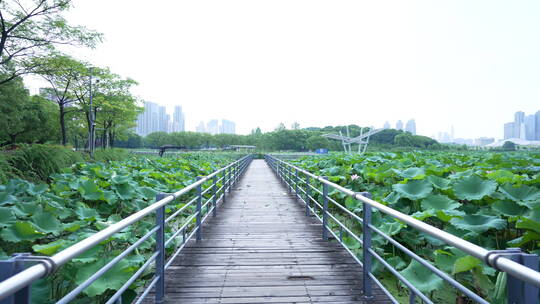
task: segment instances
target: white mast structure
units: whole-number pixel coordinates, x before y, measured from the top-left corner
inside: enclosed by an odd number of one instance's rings
[[[350,136],[349,129],[347,125],[346,128],[347,136],[343,136],[340,130],[339,135],[335,134],[324,134],[323,137],[324,137],[341,141],[345,152],[348,153],[352,153],[352,144],[358,144],[358,153],[362,154],[366,151],[369,141],[369,137],[384,130],[384,128],[376,129],[372,128],[368,131],[364,133],[363,128],[361,128],[359,136],[352,138]]]

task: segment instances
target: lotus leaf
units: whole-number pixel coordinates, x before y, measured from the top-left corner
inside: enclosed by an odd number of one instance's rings
[[[518,187],[515,187],[510,184],[505,184],[499,188],[499,191],[503,193],[507,198],[525,205],[528,206],[534,206],[535,201],[540,200],[540,189],[532,186],[522,185]]]
[[[393,189],[402,196],[414,200],[421,199],[427,197],[431,193],[433,189],[430,183],[424,180],[413,180],[403,184],[394,184]]]
[[[482,233],[490,229],[494,229],[499,230],[506,227],[506,221],[502,219],[493,216],[479,215],[467,215],[462,218],[454,218],[450,220],[450,223],[459,229],[470,231],[478,234]]]
[[[496,182],[488,180],[484,180],[476,175],[472,175],[460,179],[455,183],[453,189],[455,194],[457,198],[464,200],[479,200],[488,195],[492,194],[496,190],[497,184]]]
[[[421,205],[424,211],[425,210],[453,210],[459,208],[461,204],[455,201],[444,195],[431,195],[421,201]]]
[[[428,293],[435,290],[442,288],[444,284],[444,281],[427,268],[419,263],[415,260],[412,260],[410,264],[403,270],[399,273],[404,276],[410,283],[424,293]]]

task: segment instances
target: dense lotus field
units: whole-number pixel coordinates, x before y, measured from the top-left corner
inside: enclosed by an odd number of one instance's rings
[[[362,155],[349,155],[339,154],[317,157],[307,157],[291,162],[318,175],[327,176],[332,181],[355,191],[370,191],[374,199],[402,212],[488,249],[505,249],[511,247],[519,247],[529,252],[540,254],[540,153],[526,152],[505,153],[471,152],[467,153],[445,152],[415,152],[389,153],[381,152]],[[492,303],[502,302],[505,276],[486,266],[479,260],[466,255],[434,238],[418,232],[387,216],[374,211],[374,225],[455,278],[470,289],[478,293]],[[398,250],[381,237],[374,237],[373,244],[375,250],[397,269],[419,289],[429,295],[438,303],[464,303],[460,294],[427,269]],[[399,296],[405,296],[406,290],[386,272],[380,264],[375,263],[376,271],[390,289]],[[362,204],[335,191],[329,194],[352,211],[361,214]],[[361,234],[361,226],[334,208],[331,213],[336,214],[350,227]],[[344,237],[345,241],[349,247],[360,255],[360,244],[350,237]],[[331,224],[337,232],[337,224]]]
[[[17,252],[28,252],[38,255],[52,255],[100,230],[145,207],[155,201],[156,192],[174,192],[194,182],[197,176],[206,175],[236,159],[239,155],[229,154],[200,154],[192,153],[175,158],[135,157],[122,161],[116,161],[105,163],[79,163],[59,174],[53,176],[50,184],[35,184],[15,178],[4,185],[0,185],[0,259]],[[33,285],[33,302],[38,303],[50,303],[64,295],[74,287],[82,282],[153,227],[155,219],[149,216],[148,221],[141,221],[120,232],[64,266],[49,279],[39,281]],[[154,249],[153,241],[149,240],[136,250],[136,254],[129,255],[103,276],[91,285],[74,303],[99,303],[116,290],[144,263],[144,256],[148,256]],[[124,300],[128,302],[135,294],[135,290],[145,281],[142,280],[126,292]],[[166,211],[182,207],[188,197],[180,198]],[[179,216],[176,222],[169,222],[170,226],[180,226],[189,213]]]

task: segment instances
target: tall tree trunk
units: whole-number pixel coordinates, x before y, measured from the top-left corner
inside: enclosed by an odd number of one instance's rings
[[[59,116],[61,131],[62,141],[62,145],[66,146],[67,142],[67,138],[65,122],[65,112],[64,105],[60,105],[59,108]]]

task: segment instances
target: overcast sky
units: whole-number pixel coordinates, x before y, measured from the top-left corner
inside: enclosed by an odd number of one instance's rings
[[[258,126],[268,132],[282,122],[289,126],[296,120],[303,127],[354,123],[366,126],[381,126],[388,120],[394,128],[396,120],[416,119],[418,133],[429,136],[440,131],[449,131],[454,124],[456,137],[472,138],[482,136],[502,137],[503,123],[512,120],[514,111],[522,110],[529,114],[540,110],[540,1],[451,0],[447,1],[271,0],[191,0],[187,1],[97,0],[74,0],[74,7],[66,16],[71,23],[83,25],[104,33],[107,40],[95,50],[74,50],[71,54],[100,66],[109,66],[114,72],[137,80],[140,84],[133,92],[141,98],[171,107],[179,103],[186,110],[187,130],[194,130],[199,121],[224,118],[236,121],[238,133],[245,133]]]

